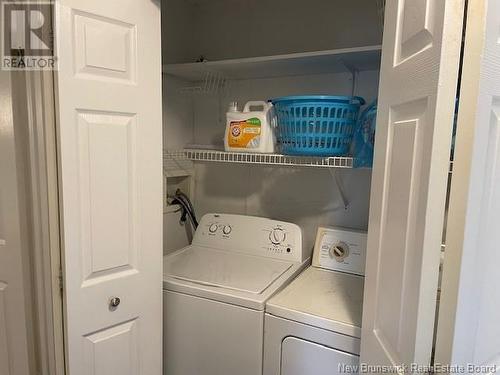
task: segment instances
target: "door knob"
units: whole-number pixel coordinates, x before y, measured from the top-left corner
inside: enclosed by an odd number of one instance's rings
[[[119,305],[121,301],[119,297],[112,297],[111,299],[110,297],[109,306],[111,310],[112,310],[116,309]]]

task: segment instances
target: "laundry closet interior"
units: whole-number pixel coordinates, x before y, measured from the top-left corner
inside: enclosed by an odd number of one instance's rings
[[[333,1],[171,0],[162,0],[161,4],[162,44],[163,168],[164,177],[163,212],[163,247],[164,272],[171,286],[164,280],[164,374],[197,373],[202,365],[206,374],[224,374],[239,368],[241,374],[263,373],[293,375],[302,373],[329,374],[340,370],[339,365],[357,365],[359,358],[366,236],[369,226],[371,167],[357,167],[353,153],[337,156],[282,155],[278,146],[273,154],[224,151],[227,110],[236,101],[240,109],[249,101],[268,101],[279,97],[316,95],[362,97],[361,114],[378,96],[384,22],[384,1]],[[195,229],[185,209],[187,197],[200,224],[196,247],[212,235],[224,251],[224,242],[236,238],[230,246],[240,246],[236,241],[249,237],[243,247],[261,248],[260,232],[269,233],[269,251],[290,252],[290,244],[281,249],[272,248],[275,229],[287,228],[288,241],[295,236],[287,224],[254,224],[234,215],[268,218],[275,221],[295,224],[301,229],[303,254],[297,258],[298,268],[281,273],[279,264],[252,268],[277,280],[288,272],[287,280],[275,287],[272,282],[261,288],[258,274],[253,275],[250,265],[219,258],[182,250],[192,243]],[[246,312],[230,311],[237,303],[225,297],[234,292],[238,302],[239,294],[266,295],[262,305],[242,304]],[[233,335],[248,338],[243,326],[253,327],[253,309],[262,310],[252,329],[263,332],[255,341],[242,339],[240,343]],[[313,267],[347,273],[337,280],[307,269],[312,262]],[[410,29],[416,35],[402,51],[409,56],[419,48],[418,32]],[[394,133],[402,138],[395,152],[406,152],[405,147],[413,148],[406,133]],[[390,319],[381,318],[383,328],[390,334],[402,334]],[[333,254],[339,243],[351,249],[350,258]],[[404,294],[398,283],[387,286],[387,295]],[[351,261],[357,245],[363,248],[360,261]],[[321,228],[335,228],[348,234],[330,234]],[[285,254],[276,256],[276,263],[287,258]],[[397,267],[406,261],[397,258],[393,263]],[[221,299],[210,294],[219,288]],[[401,272],[390,267],[379,272]],[[317,294],[316,285],[325,289],[323,294]],[[404,231],[396,223],[389,223],[396,230]],[[329,268],[336,260],[342,268]],[[230,267],[235,267],[233,275],[225,274]],[[213,259],[222,262],[220,267],[211,263]],[[285,315],[295,308],[298,315]],[[328,236],[333,236],[330,243],[323,243]],[[304,300],[312,307],[308,313]],[[407,106],[400,111],[406,117]],[[325,301],[335,295],[338,300]],[[226,336],[225,329],[235,334]]]
[[[228,105],[235,100],[241,107],[249,100],[264,100],[291,95],[356,95],[364,98],[368,105],[377,97],[382,37],[382,2],[315,0],[306,4],[300,1],[238,1],[168,0],[162,2],[163,122],[164,168],[167,196],[180,189],[192,200],[198,217],[210,212],[232,213],[268,217],[296,223],[303,229],[306,249],[312,250],[317,227],[334,225],[367,230],[371,169],[361,169],[300,165],[281,166],[279,160],[272,164],[190,161],[177,151],[194,147],[206,150],[222,150]],[[164,217],[165,230],[164,249],[166,254],[188,244],[190,237],[179,224],[178,206],[165,206]],[[214,159],[218,155],[208,153],[197,156],[203,159]],[[206,63],[196,63],[204,58]]]

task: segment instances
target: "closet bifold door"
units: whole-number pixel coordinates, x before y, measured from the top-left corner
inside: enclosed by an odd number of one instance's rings
[[[455,100],[459,65],[465,0],[433,1],[387,0],[386,5],[373,172],[371,191],[361,345],[361,362],[365,371],[376,373],[387,372],[388,367],[400,373],[413,370],[404,366],[430,364],[433,336],[443,222]]]
[[[488,374],[500,371],[500,326],[498,319],[500,308],[500,291],[498,279],[500,264],[500,39],[500,2],[496,0],[476,0],[468,2],[467,18],[456,141],[447,230],[447,236],[436,344],[436,362],[465,367],[467,372]],[[482,367],[468,368],[469,364]]]
[[[160,375],[162,370],[162,141],[161,106],[160,13],[159,1],[145,0],[58,0],[55,5],[56,52],[58,61],[56,75],[57,130],[60,189],[63,265],[66,363],[68,374]]]

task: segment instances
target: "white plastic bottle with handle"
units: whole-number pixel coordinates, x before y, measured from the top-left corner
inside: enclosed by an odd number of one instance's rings
[[[236,102],[230,103],[227,114],[227,122],[224,140],[225,150],[233,152],[275,153],[276,138],[275,133],[275,118],[272,103],[261,101],[250,101],[246,103],[242,112],[238,111],[238,106]]]

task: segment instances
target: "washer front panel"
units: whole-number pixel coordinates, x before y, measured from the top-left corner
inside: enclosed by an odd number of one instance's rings
[[[337,375],[344,374],[359,365],[359,356],[348,353],[306,340],[294,337],[287,337],[282,341],[281,356],[281,375],[302,375],[306,374],[323,375]]]
[[[354,356],[359,356],[360,348],[360,339],[341,334],[294,321],[274,316],[271,314],[266,313],[264,325],[264,354],[263,375],[275,375],[280,374],[282,343],[285,339],[293,337],[309,342],[340,351]],[[330,371],[336,371],[338,367],[333,367]],[[303,374],[309,374],[309,372],[303,372]]]
[[[250,309],[175,292],[164,291],[163,319],[164,339],[163,345],[165,374],[174,375],[220,375],[225,374],[248,375],[261,375],[263,355],[263,335],[264,313]]]

